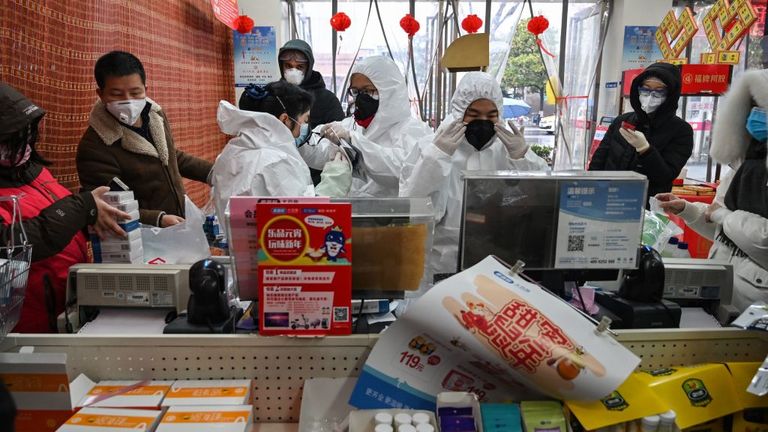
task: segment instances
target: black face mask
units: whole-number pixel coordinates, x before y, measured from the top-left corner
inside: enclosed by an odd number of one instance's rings
[[[470,145],[471,145],[478,151],[482,151],[495,135],[494,123],[489,120],[473,120],[466,125],[465,136]]]
[[[379,101],[366,94],[359,94],[355,100],[355,105],[354,118],[357,120],[364,120],[369,118],[376,114],[379,106]]]

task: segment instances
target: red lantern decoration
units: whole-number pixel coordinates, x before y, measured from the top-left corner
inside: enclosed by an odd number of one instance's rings
[[[530,19],[527,25],[527,28],[529,32],[538,37],[538,36],[548,29],[549,22],[544,16],[540,15],[541,16],[534,17]]]
[[[417,33],[420,28],[419,22],[409,14],[406,14],[400,21],[400,25],[403,30],[408,34],[409,38],[411,38]]]
[[[482,27],[483,22],[476,14],[471,14],[464,18],[461,23],[462,27],[466,32],[471,33],[475,33]]]
[[[242,34],[246,34],[251,32],[254,26],[254,22],[251,18],[246,15],[242,15],[234,20],[233,24],[236,30],[237,31]]]
[[[338,32],[342,32],[349,28],[351,24],[351,20],[349,16],[343,12],[339,12],[331,18],[330,23],[333,29]]]

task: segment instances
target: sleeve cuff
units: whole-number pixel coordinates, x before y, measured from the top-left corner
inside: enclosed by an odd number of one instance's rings
[[[160,227],[161,227],[161,221],[163,216],[166,215],[166,212],[162,211],[158,214],[156,221],[155,226]]]
[[[726,208],[721,207],[715,211],[711,214],[710,219],[714,222],[720,225],[722,225],[726,217],[732,213],[732,211]]]
[[[692,223],[699,219],[702,215],[703,211],[695,204],[690,202],[686,202],[686,204],[682,212],[677,215],[681,218],[688,224]]]
[[[83,202],[84,208],[86,212],[86,219],[87,225],[93,225],[96,223],[98,216],[98,210],[96,206],[95,199],[92,193],[88,191],[83,191],[79,195]]]

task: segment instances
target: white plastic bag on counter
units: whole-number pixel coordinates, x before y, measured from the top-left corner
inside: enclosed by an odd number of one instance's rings
[[[144,254],[144,261],[153,264],[191,264],[210,256],[210,249],[203,229],[204,217],[203,212],[185,195],[185,222],[164,228],[142,225],[141,231]]]

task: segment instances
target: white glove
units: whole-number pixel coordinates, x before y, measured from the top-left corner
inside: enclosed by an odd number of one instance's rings
[[[621,135],[631,146],[635,148],[638,153],[642,153],[649,149],[650,145],[642,132],[629,130],[622,127],[618,130]]]
[[[339,122],[333,122],[322,127],[321,131],[321,135],[336,144],[340,144],[342,139],[348,142],[350,141],[350,134],[348,130]]]
[[[333,160],[326,163],[321,174],[321,182],[317,185],[315,189],[318,196],[339,197],[347,197],[352,183],[352,173],[350,164],[343,155],[343,151],[335,154],[335,156]]]
[[[524,126],[519,129],[515,126],[514,122],[510,120],[508,124],[511,130],[504,128],[502,124],[497,123],[494,127],[500,140],[506,148],[511,159],[522,159],[528,150],[528,146],[525,141],[524,136]]]
[[[462,119],[457,119],[437,134],[433,140],[433,144],[439,149],[449,155],[453,155],[458,148],[464,136],[466,129]]]

